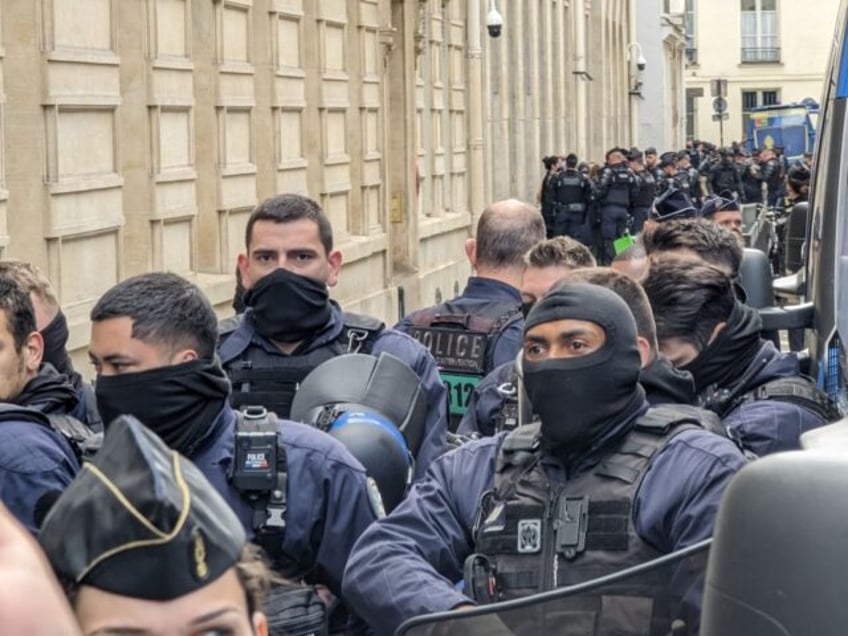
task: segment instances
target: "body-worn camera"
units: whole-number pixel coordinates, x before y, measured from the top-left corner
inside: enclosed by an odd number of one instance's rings
[[[240,491],[270,491],[275,485],[277,469],[277,434],[276,427],[268,418],[264,409],[259,410],[249,407],[244,414],[243,425],[237,430],[235,448],[235,460],[233,468],[232,483]]]

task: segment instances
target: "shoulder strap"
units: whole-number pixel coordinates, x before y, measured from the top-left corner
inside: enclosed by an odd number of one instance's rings
[[[80,461],[91,460],[103,444],[103,433],[93,431],[87,426],[76,418],[67,414],[47,414],[51,429],[64,437],[70,444],[75,454]]]
[[[744,394],[738,399],[734,406],[750,401],[773,400],[794,404],[811,411],[826,421],[831,422],[837,421],[841,416],[838,409],[826,393],[813,384],[808,378],[796,376],[771,380]]]
[[[102,444],[103,433],[96,433],[73,416],[65,414],[46,414],[38,410],[10,403],[0,403],[0,422],[17,421],[24,421],[43,426],[53,431],[64,438],[68,443],[79,461],[92,458]]]
[[[345,353],[361,353],[366,354],[370,353],[376,340],[385,328],[385,323],[373,317],[355,313],[343,312],[343,329],[340,337],[346,347]]]
[[[241,313],[218,320],[218,333],[219,337],[225,336],[231,333],[237,329],[241,322],[242,317]]]
[[[674,429],[681,425],[687,424],[697,426],[722,435],[727,435],[719,417],[715,413],[694,406],[679,404],[665,404],[651,408],[635,422],[636,430],[659,436],[666,436]]]
[[[494,481],[494,491],[501,497],[508,497],[524,473],[530,469],[541,457],[540,422],[530,424],[516,428],[504,438],[498,450],[496,461]]]

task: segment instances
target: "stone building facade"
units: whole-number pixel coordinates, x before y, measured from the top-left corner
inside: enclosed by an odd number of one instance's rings
[[[120,279],[144,271],[166,269],[190,277],[203,287],[222,314],[229,310],[236,254],[243,249],[245,220],[258,200],[288,190],[318,199],[330,217],[346,262],[334,296],[349,309],[372,313],[394,323],[400,312],[453,295],[469,273],[462,246],[486,204],[509,195],[533,201],[542,175],[541,156],[575,151],[582,157],[600,159],[608,146],[635,141],[628,92],[627,49],[635,0],[499,0],[505,26],[501,38],[489,38],[485,26],[489,0],[0,0],[0,249],[4,256],[27,259],[41,266],[55,283],[71,325],[71,348],[84,348],[88,337],[87,313],[100,294]]]

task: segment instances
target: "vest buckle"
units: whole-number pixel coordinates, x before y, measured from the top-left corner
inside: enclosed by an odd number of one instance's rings
[[[561,496],[557,503],[557,513],[553,525],[555,532],[555,539],[556,551],[567,559],[574,559],[585,550],[586,537],[588,524],[588,516],[589,496],[575,497]]]

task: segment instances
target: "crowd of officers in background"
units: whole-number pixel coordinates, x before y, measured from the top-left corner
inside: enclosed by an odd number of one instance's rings
[[[812,158],[810,154],[791,163],[780,146],[750,151],[736,141],[729,147],[717,147],[709,142],[688,141],[685,149],[658,154],[656,148],[613,148],[607,152],[603,163],[580,161],[576,154],[543,156],[545,172],[537,199],[546,224],[548,238],[565,235],[576,239],[591,248],[601,264],[609,264],[615,255],[613,241],[626,233],[638,234],[648,218],[656,200],[673,192],[684,193],[696,210],[700,210],[707,200],[715,198],[732,199],[741,204],[758,204],[777,209],[806,196]]]

